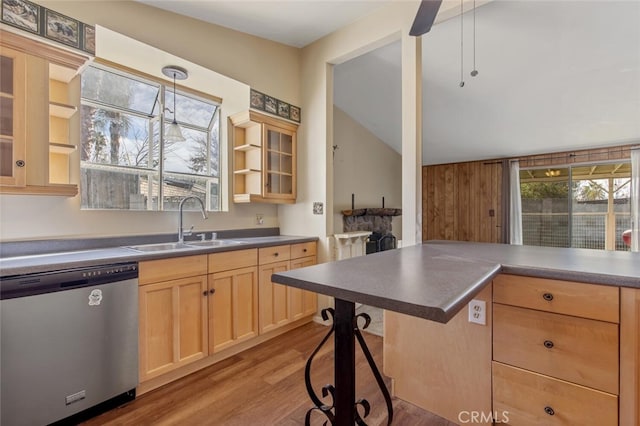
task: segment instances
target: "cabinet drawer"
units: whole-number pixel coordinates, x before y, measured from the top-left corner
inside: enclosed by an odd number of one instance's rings
[[[493,324],[494,360],[502,362],[615,394],[618,394],[618,326],[611,323],[497,304],[493,304]]]
[[[291,251],[290,255],[291,259],[293,259],[310,256],[316,256],[316,242],[306,242],[308,243],[291,244]]]
[[[278,246],[262,248],[259,249],[258,257],[260,265],[283,261],[289,260],[291,252],[290,245],[281,245],[283,246]]]
[[[586,426],[618,426],[618,398],[614,395],[598,391],[532,372],[494,362],[492,371],[493,377],[493,409],[497,419],[508,424],[520,426],[537,426],[541,425],[550,426],[562,425],[571,426],[577,425]]]
[[[493,285],[494,292],[493,297],[494,302],[540,310],[618,323],[619,319],[619,289],[615,287],[556,280],[501,274],[494,278]]]
[[[208,254],[208,272],[213,273],[232,270],[246,267],[257,266],[258,262],[258,249],[248,249],[246,250],[239,250],[217,253]]]
[[[188,256],[139,262],[139,285],[142,285],[156,282],[167,281],[173,279],[207,274],[207,255],[198,255],[196,256]]]

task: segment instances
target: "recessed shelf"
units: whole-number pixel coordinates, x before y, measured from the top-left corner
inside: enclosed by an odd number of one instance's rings
[[[256,169],[239,169],[241,170],[236,170],[235,169],[234,174],[241,175],[252,174],[257,173],[261,173],[261,171]]]
[[[50,63],[49,66],[49,78],[53,80],[60,81],[65,83],[69,83],[77,74],[77,70],[70,68]]]
[[[242,145],[234,147],[234,150],[239,151],[244,151],[257,150],[261,149],[261,146],[260,145],[252,144],[245,144],[243,145]]]
[[[50,115],[57,117],[68,119],[74,115],[77,110],[75,106],[64,104],[56,102],[49,102],[49,111]]]
[[[75,145],[56,143],[51,142],[49,145],[49,151],[52,153],[65,154],[69,154],[75,151],[77,147]]]

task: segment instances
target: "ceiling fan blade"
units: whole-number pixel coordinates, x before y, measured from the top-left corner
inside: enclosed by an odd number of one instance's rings
[[[422,0],[418,10],[409,34],[412,36],[420,36],[430,31],[438,11],[443,0]]]

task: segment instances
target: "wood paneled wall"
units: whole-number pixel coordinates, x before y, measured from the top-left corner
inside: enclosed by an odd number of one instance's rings
[[[501,187],[503,168],[501,161],[478,161],[472,162],[427,166],[423,166],[422,175],[423,205],[423,241],[434,239],[501,243],[502,210],[501,203],[502,192]]]
[[[507,223],[503,216],[509,214],[502,205],[502,185],[503,173],[509,173],[507,166],[508,162],[503,160],[488,160],[482,161],[426,166],[422,167],[422,187],[423,241],[434,239],[501,243],[503,238],[502,227]],[[521,167],[540,167],[619,160],[625,160],[630,158],[631,145],[534,155],[517,158]]]

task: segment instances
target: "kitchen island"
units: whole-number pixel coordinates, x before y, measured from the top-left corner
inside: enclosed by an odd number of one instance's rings
[[[514,246],[494,244],[442,242],[437,241],[415,246],[274,275],[272,281],[336,297],[336,369],[335,408],[336,424],[353,424],[357,412],[354,406],[355,397],[351,381],[350,360],[353,353],[353,336],[339,336],[338,327],[357,329],[356,319],[351,315],[353,303],[358,302],[384,308],[398,316],[385,325],[385,371],[397,384],[414,378],[411,386],[396,386],[395,393],[400,397],[459,423],[465,420],[459,417],[462,411],[481,413],[485,424],[501,419],[491,411],[502,402],[496,400],[497,393],[491,387],[492,373],[504,364],[492,360],[491,283],[498,276],[520,276],[549,281],[558,280],[554,285],[565,283],[587,286],[597,284],[593,294],[598,295],[602,287],[610,286],[615,295],[614,308],[619,306],[620,316],[613,323],[616,341],[608,343],[620,353],[620,365],[611,366],[609,374],[619,378],[619,393],[608,395],[615,406],[615,419],[608,417],[604,424],[638,424],[638,400],[640,396],[640,353],[637,336],[640,326],[640,257],[638,253]],[[488,291],[487,325],[482,328],[481,346],[473,346],[478,342],[467,342],[467,337],[477,334],[465,320],[466,312],[459,312],[467,303],[484,291]],[[441,380],[448,378],[429,369],[442,368],[453,376],[458,376],[463,381],[447,380],[448,388],[438,389],[443,399],[452,400],[443,414],[428,403],[439,400],[437,395],[430,400],[429,375]],[[544,406],[542,421],[555,421],[549,424],[571,424],[563,409]],[[543,293],[551,307],[562,306],[565,296],[559,289],[554,302],[552,293]],[[411,367],[411,360],[426,358],[442,361],[442,365],[430,365],[427,361]],[[465,386],[472,399],[483,399],[465,407],[466,395],[456,396]],[[427,335],[440,340],[448,335],[453,340],[426,342],[419,337]],[[549,348],[549,353],[562,351],[562,345],[557,343],[555,349]],[[479,395],[475,383],[483,386],[484,395]],[[548,283],[542,281],[533,283],[533,288]],[[421,322],[405,322],[406,318]],[[571,384],[563,378],[562,385]],[[339,319],[338,309],[344,312]],[[350,375],[346,384],[344,375]],[[436,324],[452,322],[445,326]]]

